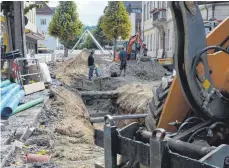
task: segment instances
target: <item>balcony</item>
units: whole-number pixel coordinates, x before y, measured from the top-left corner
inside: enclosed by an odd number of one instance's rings
[[[153,25],[160,25],[164,23],[165,23],[166,19],[166,9],[162,8],[156,8],[152,10],[151,13],[153,17]]]

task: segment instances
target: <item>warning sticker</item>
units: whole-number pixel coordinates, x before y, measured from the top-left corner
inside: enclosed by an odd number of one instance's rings
[[[204,90],[205,88],[206,90],[210,88],[211,84],[209,81],[209,80],[206,79],[203,83]]]

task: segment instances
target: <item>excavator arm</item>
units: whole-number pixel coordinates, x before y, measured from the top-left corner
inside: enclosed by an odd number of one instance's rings
[[[130,55],[132,51],[132,47],[134,43],[135,45],[136,41],[144,51],[144,54],[146,50],[147,52],[146,44],[144,43],[143,42],[140,37],[139,33],[135,34],[137,35],[132,36],[129,40],[127,47],[127,53],[130,57]]]

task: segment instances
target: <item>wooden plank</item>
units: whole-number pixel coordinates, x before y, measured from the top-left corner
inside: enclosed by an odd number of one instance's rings
[[[24,87],[25,95],[26,95],[39,91],[46,89],[45,88],[44,82],[38,82],[36,83],[31,84],[27,85],[24,85]]]

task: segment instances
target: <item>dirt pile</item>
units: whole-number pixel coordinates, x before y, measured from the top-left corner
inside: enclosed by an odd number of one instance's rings
[[[46,104],[39,119],[40,126],[34,131],[32,136],[25,142],[25,146],[22,150],[18,150],[11,159],[14,164],[21,165],[26,163],[25,158],[25,154],[29,153],[32,154],[38,154],[44,152],[51,157],[50,163],[43,167],[49,168],[53,167],[70,168],[89,168],[94,167],[94,160],[98,157],[103,156],[103,150],[94,145],[94,130],[92,125],[88,120],[88,112],[81,98],[78,94],[74,94],[63,87],[57,87],[51,89],[52,97]]]
[[[84,78],[87,76],[88,72],[87,62],[87,58],[90,52],[88,51],[90,50],[83,50],[79,56],[71,58],[72,59],[67,60],[64,62],[60,63],[57,65],[56,74],[57,78],[61,80],[63,82],[68,85],[71,85],[74,79],[83,77]]]
[[[91,124],[88,120],[88,113],[86,108],[80,96],[75,95],[70,92],[62,87],[59,87],[56,89],[57,97],[52,100],[50,104],[50,109],[53,105],[57,105],[62,111],[63,118],[57,124],[55,128],[56,136],[55,145],[52,151],[55,153],[55,158],[52,158],[54,162],[62,167],[87,167],[93,167],[94,162],[92,161],[99,155],[103,155],[102,151],[94,145],[93,134],[93,128]]]
[[[129,64],[127,68],[127,73],[129,73],[136,77],[140,78],[142,80],[150,80],[148,81],[158,80],[162,78],[166,72],[166,70],[160,65],[158,63],[152,62],[148,61],[150,62],[141,62],[137,64]]]
[[[146,62],[134,63],[130,61],[127,64],[126,76],[132,76],[141,80],[145,81],[149,81],[158,80],[162,78],[166,72],[166,71],[162,66],[157,63],[150,61]],[[112,62],[107,69],[109,69],[110,73],[113,72],[119,73],[120,71],[120,66],[118,63]]]

